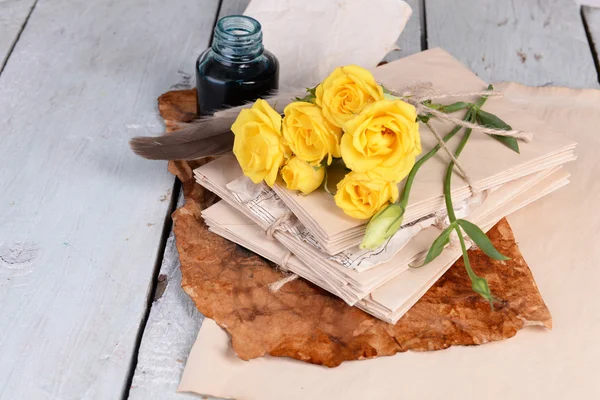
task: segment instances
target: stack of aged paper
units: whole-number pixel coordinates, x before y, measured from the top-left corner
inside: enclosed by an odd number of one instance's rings
[[[229,336],[212,321],[206,319],[188,359],[179,390],[226,398],[261,399],[319,399],[342,398],[351,400],[388,398],[401,391],[404,398],[461,399],[472,397],[472,393],[486,393],[501,374],[509,384],[499,389],[503,398],[596,398],[600,388],[592,376],[597,358],[590,355],[600,354],[600,344],[596,339],[600,330],[600,302],[588,300],[596,296],[600,273],[597,265],[600,249],[597,245],[600,222],[600,214],[595,212],[600,195],[598,155],[598,127],[600,123],[600,91],[547,87],[531,88],[509,83],[503,92],[523,108],[549,121],[579,143],[578,160],[566,167],[574,173],[569,187],[512,215],[508,218],[523,253],[550,308],[557,326],[552,332],[541,332],[536,329],[523,330],[514,338],[499,345],[480,346],[428,354],[413,352],[361,362],[344,363],[338,368],[328,369],[280,357],[267,357],[246,361],[238,359],[232,350]],[[463,385],[463,378],[475,372],[477,378]],[[398,385],[399,370],[403,377],[410,385]],[[423,371],[427,371],[427,379],[423,379]]]
[[[223,200],[202,212],[211,231],[245,247],[332,293],[346,301],[383,320],[395,323],[461,255],[460,248],[453,243],[434,261],[420,268],[426,252],[444,227],[445,220],[442,183],[447,162],[446,155],[441,151],[421,168],[416,178],[404,219],[405,226],[380,248],[375,250],[361,250],[358,246],[364,234],[366,221],[351,219],[336,207],[332,195],[319,190],[307,196],[302,196],[277,185],[272,189],[264,185],[256,185],[244,176],[233,155],[224,156],[195,170],[195,177],[200,184],[216,194]],[[458,174],[453,176],[452,194],[457,216],[468,220],[487,230],[502,218],[568,183],[568,175],[560,166],[574,159],[574,142],[566,139],[549,125],[502,98],[490,98],[484,108],[497,115],[517,129],[535,133],[532,143],[520,143],[520,154],[513,152],[488,135],[474,132],[460,159],[474,186],[470,188]],[[484,90],[486,84],[441,49],[435,49],[383,66],[375,71],[376,77],[388,88],[400,88],[429,81],[441,93],[459,93]],[[437,144],[433,134],[422,124],[421,135],[424,153]],[[434,121],[439,132],[451,131],[452,125]]]

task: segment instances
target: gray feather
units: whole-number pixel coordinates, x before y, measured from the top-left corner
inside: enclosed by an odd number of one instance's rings
[[[235,120],[242,109],[250,106],[254,102],[250,102],[241,106],[224,109],[217,112],[213,116],[201,118],[191,123],[185,124],[180,130],[157,137],[135,137],[130,140],[130,146],[134,153],[144,158],[155,160],[190,160],[223,154],[232,150],[234,136],[230,129]],[[282,113],[284,108],[298,96],[303,96],[303,89],[287,89],[265,99],[277,112]]]

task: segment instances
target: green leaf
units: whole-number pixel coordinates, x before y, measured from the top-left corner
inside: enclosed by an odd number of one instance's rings
[[[440,111],[447,113],[453,113],[469,107],[473,104],[465,102],[464,102],[455,102],[455,103],[448,105],[440,107]]]
[[[502,120],[493,114],[487,112],[480,109],[477,112],[477,119],[481,126],[497,129],[504,130],[512,130],[512,127]],[[491,134],[492,137],[502,143],[509,148],[515,152],[520,153],[518,142],[515,138],[511,137],[497,135]]]
[[[424,263],[424,265],[432,261],[439,256],[442,252],[445,246],[449,243],[450,239],[450,235],[455,226],[456,225],[452,224],[446,228],[434,241],[427,254]]]
[[[431,114],[427,114],[423,115],[421,114],[417,116],[417,121],[419,121],[425,123],[426,123],[431,119],[432,115]]]
[[[314,87],[306,89],[307,95],[303,97],[297,97],[293,100],[296,101],[314,103],[316,98],[316,89],[318,85]]]
[[[503,255],[495,248],[493,244],[487,236],[479,227],[472,223],[462,219],[457,220],[457,222],[465,231],[467,234],[480,249],[488,256],[493,259],[498,260],[509,260],[509,258]]]
[[[313,94],[309,94],[304,97],[300,98],[301,97],[297,97],[293,100],[295,101],[302,102],[314,103],[316,96],[312,95]]]
[[[478,116],[484,125],[485,126],[497,129],[504,130],[512,130],[512,127],[495,115],[480,109],[478,112]]]

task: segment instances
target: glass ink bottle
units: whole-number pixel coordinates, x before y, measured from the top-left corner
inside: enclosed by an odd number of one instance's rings
[[[196,63],[196,84],[198,92],[198,115],[210,115],[223,107],[240,105],[266,95],[278,88],[279,64],[275,56],[263,48],[261,26],[258,21],[250,17],[238,15],[221,18],[215,27],[212,46],[201,54]]]

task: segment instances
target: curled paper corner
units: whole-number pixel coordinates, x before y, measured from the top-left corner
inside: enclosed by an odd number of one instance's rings
[[[274,53],[280,62],[280,86],[311,87],[318,83],[335,68],[344,65],[354,64],[370,69],[375,68],[382,59],[391,51],[396,48],[395,44],[412,13],[411,7],[403,0],[372,0],[367,2],[362,0],[325,1],[309,0],[252,0],[244,13],[256,19],[262,24],[264,47]]]

